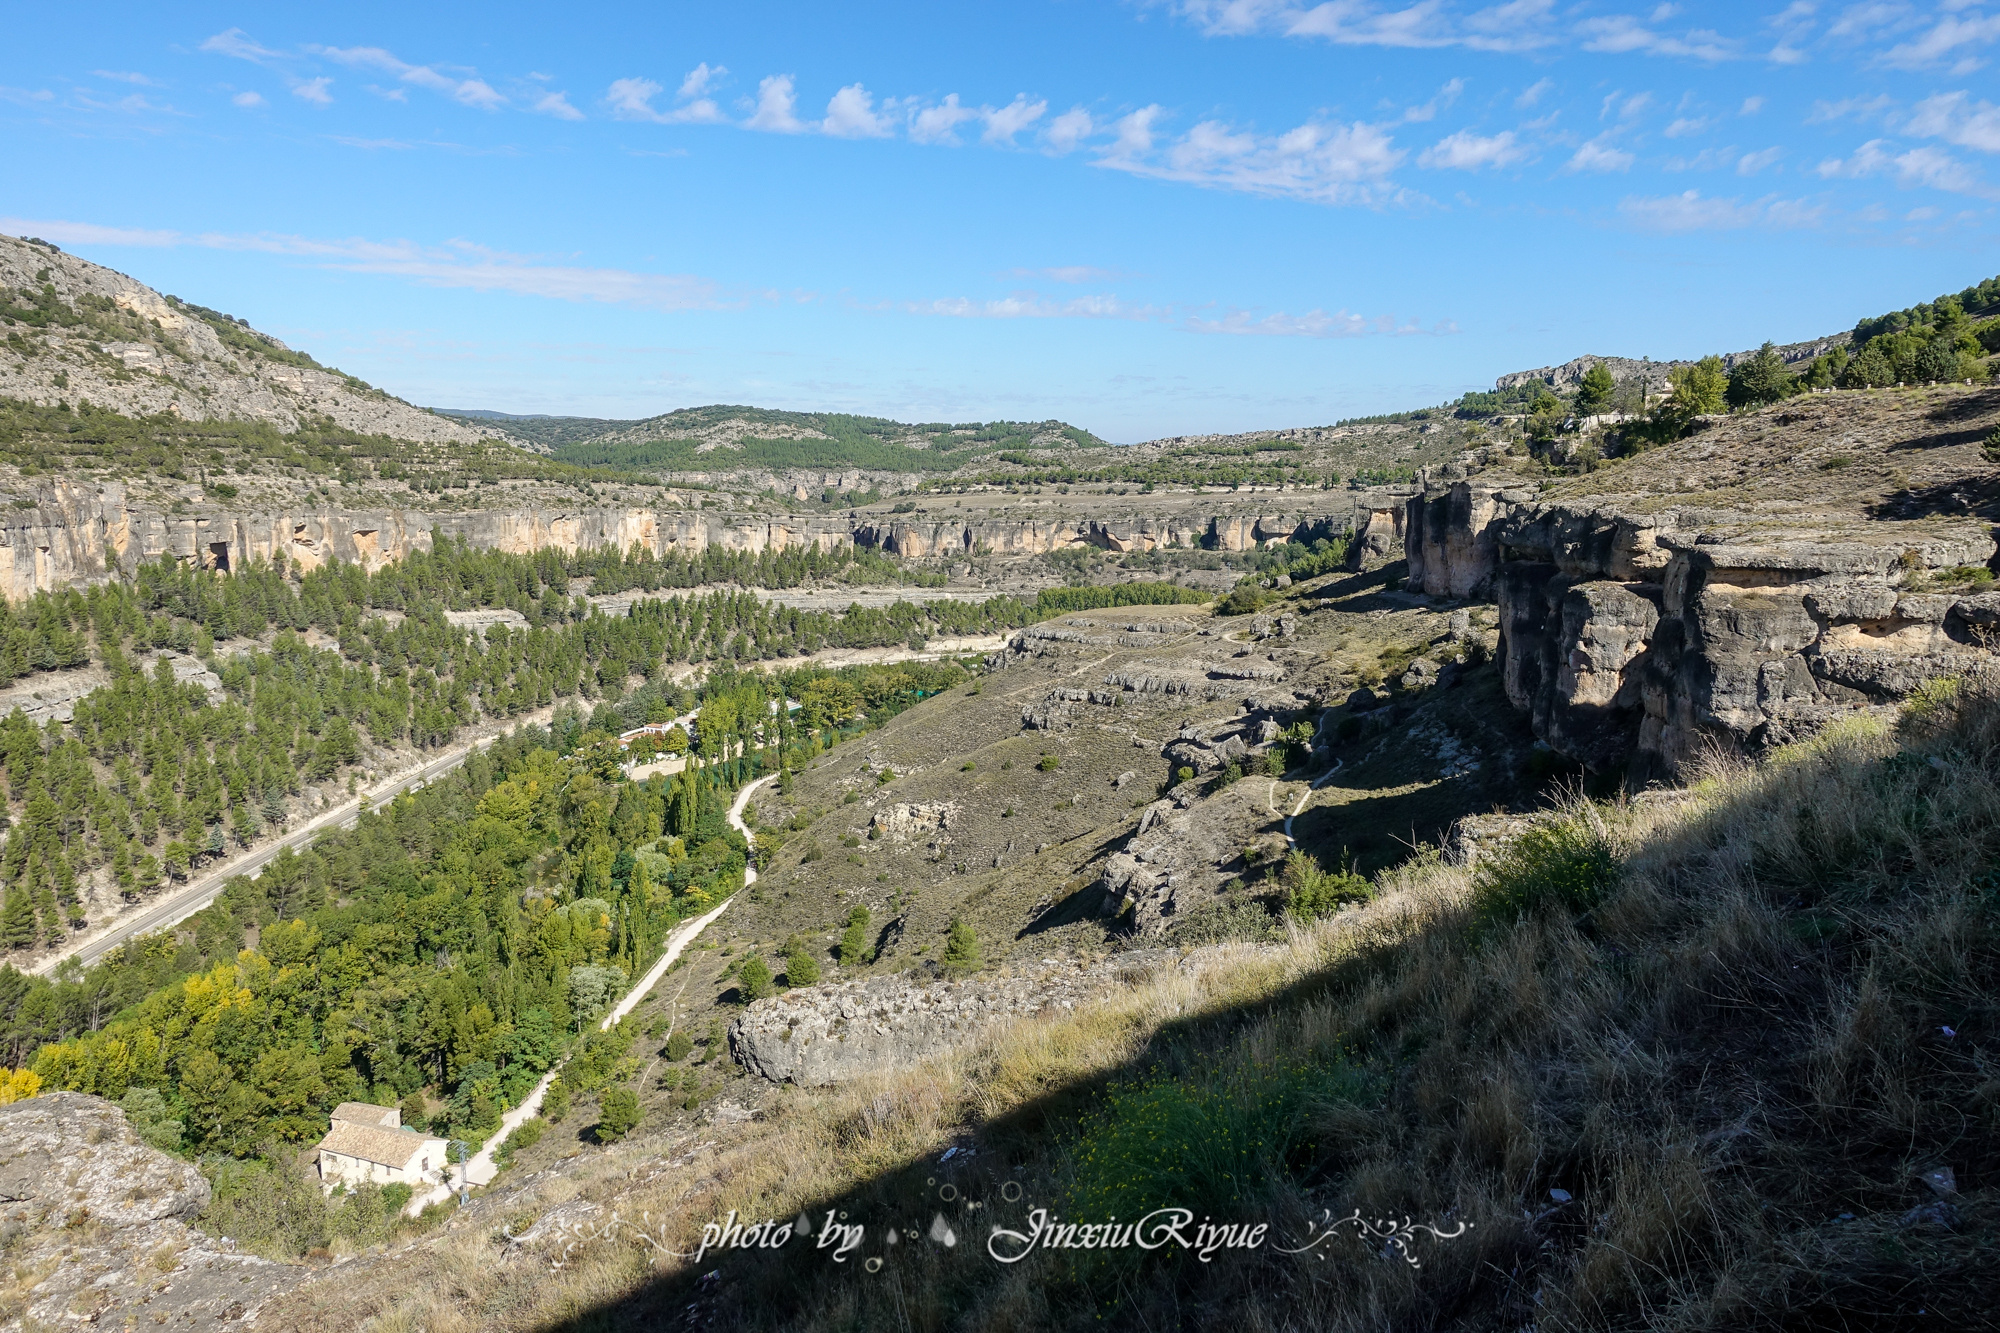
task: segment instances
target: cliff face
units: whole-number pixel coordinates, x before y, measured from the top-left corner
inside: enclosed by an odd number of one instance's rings
[[[1000,555],[1028,555],[1087,545],[1119,553],[1175,546],[1230,551],[1350,529],[1375,509],[1401,514],[1400,506],[1367,492],[1308,492],[1289,497],[1304,507],[1280,512],[1244,510],[1259,497],[1214,497],[1213,506],[1184,507],[1176,513],[1021,518],[993,516],[954,521],[896,518],[878,513],[781,515],[649,507],[556,508],[535,506],[467,513],[350,509],[332,506],[243,513],[200,501],[198,487],[170,511],[130,504],[123,484],[54,480],[35,487],[33,508],[0,509],[0,594],[12,600],[131,572],[161,556],[224,571],[281,553],[306,570],[336,560],[372,569],[430,547],[435,530],[478,547],[523,553],[546,547],[570,550],[636,546],[660,555],[718,549],[743,552],[858,546],[912,559],[960,557],[979,551]]]
[[[1991,525],[1976,518],[1871,521],[1832,515],[1810,522],[1692,506],[1637,513],[1614,504],[1541,503],[1527,490],[1460,482],[1411,498],[1405,525],[1410,588],[1436,596],[1489,598],[1499,604],[1506,690],[1513,705],[1531,714],[1538,737],[1597,772],[1628,763],[1632,781],[1673,775],[1710,739],[1746,752],[1802,738],[1856,709],[1895,703],[1928,680],[1993,666],[1992,635],[2000,626],[2000,593],[1919,591],[1936,571],[1986,565],[1997,552]]]

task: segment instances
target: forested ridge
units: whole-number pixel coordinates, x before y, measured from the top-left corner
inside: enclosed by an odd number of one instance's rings
[[[1033,602],[1010,597],[850,608],[841,615],[768,603],[747,590],[639,599],[624,615],[609,615],[568,590],[576,573],[616,589],[658,587],[724,573],[805,578],[830,557],[782,555],[712,562],[629,553],[500,553],[440,538],[432,550],[374,572],[337,564],[302,572],[256,561],[227,576],[165,561],[142,568],[136,581],[39,595],[20,608],[0,610],[0,676],[98,661],[113,681],[75,703],[73,723],[36,726],[17,711],[0,723],[11,827],[0,855],[0,947],[55,943],[83,923],[78,877],[104,873],[133,898],[286,821],[288,797],[353,772],[368,740],[379,746],[443,747],[474,721],[511,718],[572,698],[619,700],[629,725],[674,714],[677,698],[662,675],[668,664],[762,662],[839,648],[921,645],[931,636],[994,633],[1070,608],[1200,596],[1169,585],[1133,585]],[[446,610],[513,609],[527,622],[477,635],[449,622]],[[199,658],[220,678],[219,696],[175,677],[168,654]]]

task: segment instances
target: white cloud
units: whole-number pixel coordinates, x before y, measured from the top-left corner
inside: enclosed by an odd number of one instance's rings
[[[758,97],[754,112],[744,124],[748,129],[782,133],[800,133],[808,127],[795,116],[796,100],[793,77],[788,75],[773,75],[760,80]]]
[[[1608,141],[1608,135],[1600,135],[1579,147],[1566,166],[1568,171],[1623,172],[1630,168],[1635,159],[1633,154],[1613,147]]]
[[[1751,228],[1802,229],[1819,225],[1825,208],[1796,199],[1788,200],[1773,196],[1751,201],[1706,197],[1691,189],[1681,194],[1661,197],[1628,197],[1620,202],[1619,212],[1635,225],[1652,231],[1683,232],[1710,230],[1739,230]]]
[[[1586,38],[1583,44],[1586,51],[1610,54],[1632,53],[1697,59],[1706,62],[1726,61],[1736,55],[1734,44],[1711,30],[1695,29],[1677,38],[1654,31],[1631,16],[1620,15],[1583,20],[1576,28]]]
[[[677,100],[686,101],[702,97],[713,90],[722,77],[728,74],[727,68],[722,66],[710,67],[704,61],[686,75],[676,94]]]
[[[874,138],[887,137],[893,132],[889,117],[875,111],[873,98],[860,83],[841,87],[829,101],[825,117],[820,126],[823,133],[836,137],[853,138]]]
[[[31,90],[14,88],[0,85],[0,101],[6,101],[21,105],[29,105],[37,103],[46,103],[54,100],[53,92],[47,89]]]
[[[1447,83],[1426,103],[1407,109],[1402,118],[1407,123],[1427,122],[1433,119],[1440,110],[1449,108],[1463,91],[1466,82],[1461,78],[1454,78]]]
[[[1873,119],[1882,115],[1896,104],[1887,95],[1878,95],[1871,98],[1849,98],[1834,102],[1816,100],[1806,120],[1808,124],[1837,121],[1851,116],[1862,120]]]
[[[264,48],[249,37],[239,28],[231,28],[208,38],[200,44],[199,50],[262,64],[281,58],[280,53]]]
[[[1908,133],[1927,138],[1940,138],[1957,145],[1989,153],[2000,153],[2000,107],[1982,100],[1974,102],[1965,91],[1934,95],[1917,104],[1904,127]]]
[[[507,104],[509,100],[483,80],[469,73],[462,77],[446,74],[430,66],[409,64],[380,47],[333,48],[329,47],[308,47],[316,53],[351,67],[377,68],[393,75],[402,82],[446,95],[463,105],[483,110],[494,111]]]
[[[1939,64],[1945,57],[1966,47],[1983,46],[2000,39],[2000,14],[1988,16],[1975,13],[1963,17],[1948,12],[1928,31],[1913,41],[1900,44],[1890,49],[1882,58],[1885,64],[1904,69],[1921,69]]]
[[[1740,108],[1738,114],[1745,116],[1757,114],[1765,104],[1765,99],[1761,96],[1750,96],[1745,99]]]
[[[1051,151],[1061,154],[1070,152],[1093,134],[1095,127],[1091,115],[1081,107],[1076,107],[1056,117],[1049,125],[1045,133],[1045,141]]]
[[[983,142],[1013,144],[1014,136],[1041,118],[1047,109],[1046,101],[1029,102],[1024,94],[1018,94],[1008,106],[995,109],[983,108],[980,114],[986,125],[981,137]]]
[[[1262,195],[1298,198],[1327,203],[1374,203],[1406,194],[1384,181],[1405,156],[1382,127],[1361,122],[1352,124],[1311,122],[1274,136],[1232,131],[1220,122],[1204,121],[1168,149],[1165,162],[1153,160],[1155,105],[1119,121],[1119,140],[1099,158],[1097,164],[1150,177]]]
[[[1776,163],[1784,155],[1781,147],[1773,146],[1762,150],[1746,154],[1737,163],[1737,175],[1750,176]]]
[[[978,111],[961,105],[958,94],[949,94],[939,105],[922,107],[912,111],[909,117],[909,139],[918,144],[956,145],[961,142],[955,132],[956,126],[979,115]]]
[[[1541,98],[1555,87],[1554,80],[1545,77],[1539,80],[1521,93],[1515,100],[1514,105],[1518,108],[1530,108],[1537,104]]]
[[[230,99],[235,106],[242,108],[254,108],[266,105],[266,99],[258,92],[246,90],[237,94]]]
[[[1508,165],[1526,155],[1526,149],[1517,143],[1515,134],[1510,130],[1493,136],[1479,136],[1468,130],[1461,130],[1448,136],[1423,152],[1418,159],[1419,166],[1436,169],[1475,169]]]
[[[614,81],[607,90],[605,100],[614,119],[665,124],[698,123],[715,123],[726,119],[712,100],[701,98],[666,112],[654,106],[651,101],[664,90],[662,85],[643,78],[625,78]],[[691,77],[681,85],[684,94],[687,90]]]
[[[1012,319],[1086,318],[1095,319],[1156,320],[1167,313],[1153,306],[1133,306],[1110,294],[1081,296],[1065,301],[1054,301],[1030,291],[1014,294],[1004,298],[981,301],[965,298],[945,298],[924,302],[907,303],[904,307],[909,313],[960,318]]]
[[[156,88],[163,86],[141,73],[98,69],[93,72],[94,76],[139,86]]]
[[[1314,38],[1342,45],[1418,48],[1455,46],[1494,51],[1528,51],[1557,41],[1551,26],[1554,0],[1514,0],[1478,10],[1460,20],[1446,11],[1441,0],[1420,0],[1401,9],[1376,7],[1365,0],[1330,0],[1307,7],[1292,0],[1180,0],[1172,7],[1214,37],[1268,32],[1295,38]]]
[[[321,76],[306,80],[296,81],[290,89],[293,95],[311,103],[322,106],[331,105],[333,98],[328,90],[333,81],[330,77]]]
[[[1677,118],[1666,127],[1664,134],[1666,138],[1679,138],[1698,134],[1709,128],[1712,122],[1703,116],[1692,118]]]
[[[1153,123],[1163,114],[1163,108],[1154,104],[1129,113],[1115,122],[1116,140],[1106,151],[1103,161],[1120,163],[1143,156],[1151,151],[1154,140]]]
[[[1828,159],[1817,166],[1818,175],[1829,178],[1859,178],[1875,176],[1894,176],[1900,186],[1929,188],[1989,198],[1996,197],[1967,166],[1938,148],[1922,147],[1896,152],[1897,146],[1878,138],[1863,144],[1847,159]]]
[[[565,92],[553,91],[543,95],[530,106],[531,111],[543,114],[551,115],[563,120],[580,121],[586,117],[569,102]]]
[[[406,278],[430,286],[505,292],[567,301],[613,304],[668,311],[729,308],[741,305],[744,299],[724,296],[713,282],[698,277],[541,263],[532,257],[501,253],[460,240],[441,246],[423,246],[407,241],[374,241],[356,238],[331,241],[286,234],[181,233],[176,231],[109,227],[89,223],[0,218],[0,230],[42,236],[60,243],[135,246],[162,248],[189,247],[303,257],[333,270]]]

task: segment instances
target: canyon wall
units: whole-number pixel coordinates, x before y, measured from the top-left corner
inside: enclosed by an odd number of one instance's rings
[[[1625,766],[1632,783],[1673,776],[1707,743],[1749,753],[1805,737],[1855,710],[1893,704],[1930,679],[1992,668],[2000,617],[2000,594],[1925,591],[1930,572],[1991,562],[1997,549],[1991,525],[1972,519],[1774,521],[1767,516],[1685,507],[1638,513],[1612,502],[1542,503],[1528,491],[1462,481],[1411,497],[1404,526],[1409,588],[1437,597],[1490,599],[1499,606],[1501,662],[1508,699],[1532,717],[1537,736],[1557,750],[1599,773]]]
[[[1287,496],[1298,508],[1263,508],[1273,496],[1213,497],[1213,506],[1183,507],[1181,512],[1074,517],[997,515],[948,521],[874,513],[769,515],[760,513],[637,507],[554,508],[533,506],[462,513],[350,509],[334,506],[245,513],[191,499],[166,510],[130,506],[121,483],[54,480],[36,486],[33,506],[0,511],[0,594],[15,602],[42,591],[103,581],[163,556],[225,571],[282,554],[306,570],[335,560],[374,569],[431,546],[434,532],[482,547],[522,553],[550,546],[568,551],[608,546],[690,554],[711,548],[745,552],[859,546],[910,559],[1037,554],[1081,545],[1122,553],[1174,546],[1236,552],[1275,542],[1353,530],[1357,517],[1383,507],[1382,497],[1363,491],[1302,492]]]

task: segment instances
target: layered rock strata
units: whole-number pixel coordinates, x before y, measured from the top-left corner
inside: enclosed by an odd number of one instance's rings
[[[1767,516],[1689,507],[1634,513],[1611,503],[1541,503],[1525,490],[1461,482],[1411,498],[1405,523],[1410,589],[1442,598],[1490,598],[1499,606],[1506,690],[1513,705],[1531,714],[1538,737],[1597,772],[1627,765],[1632,782],[1672,776],[1707,742],[1749,752],[1803,738],[1857,709],[1895,703],[1929,680],[1993,668],[2000,594],[1922,591],[1935,570],[1988,565],[1997,550],[1990,526],[1967,519],[1775,521]]]

